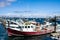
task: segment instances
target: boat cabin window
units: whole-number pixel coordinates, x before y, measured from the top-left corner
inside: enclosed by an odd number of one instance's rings
[[[21,26],[18,27],[21,28]]]
[[[17,25],[18,24],[12,22],[9,24],[13,24]]]
[[[20,26],[23,28],[33,28],[33,26]]]
[[[24,27],[27,28],[27,26]]]
[[[24,28],[24,26],[21,27]]]
[[[33,26],[30,27],[33,28]]]
[[[30,26],[27,27],[30,28]]]
[[[16,28],[12,26],[11,26],[11,28]]]
[[[22,28],[20,27],[15,27],[18,28]]]

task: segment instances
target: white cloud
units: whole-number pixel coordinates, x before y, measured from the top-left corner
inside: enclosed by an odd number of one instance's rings
[[[11,2],[15,2],[17,0],[7,0],[5,1]]]
[[[7,14],[2,14],[2,16],[6,16],[13,17],[29,17],[33,18],[44,17],[50,17],[51,16],[52,17],[56,15],[59,15],[57,14],[41,14],[37,13],[33,14],[24,13],[20,14],[22,13],[5,13]]]
[[[1,2],[0,3],[0,7],[4,7],[7,6],[12,4],[10,3],[17,1],[15,0],[5,0]]]
[[[36,17],[34,18],[41,17],[51,17],[49,16],[53,17],[56,16],[60,16],[60,13],[41,13],[35,12],[37,13],[30,11],[25,11],[27,12],[23,11],[16,11],[18,12],[15,11],[11,13],[6,13],[1,15],[3,16],[7,16],[14,17]]]
[[[4,7],[6,5],[5,2],[0,2],[0,7]]]

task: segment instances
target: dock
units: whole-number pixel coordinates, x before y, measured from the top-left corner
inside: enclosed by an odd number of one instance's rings
[[[60,34],[60,32],[55,32],[57,33],[51,33],[51,35],[55,36],[59,36]]]

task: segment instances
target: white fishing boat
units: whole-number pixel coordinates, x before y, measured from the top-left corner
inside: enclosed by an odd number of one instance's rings
[[[60,24],[57,23],[56,30],[56,32],[60,32]]]
[[[22,23],[21,23],[14,21],[10,21],[8,24],[8,28],[7,28],[9,36],[10,35],[40,35],[50,33],[54,31],[54,27],[50,26],[50,23],[48,26],[47,23],[44,25],[42,25],[34,21],[29,21]]]

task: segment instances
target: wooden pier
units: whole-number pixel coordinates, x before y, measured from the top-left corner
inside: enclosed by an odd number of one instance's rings
[[[51,33],[52,36],[59,37],[60,36],[60,32],[55,32],[57,33]]]

